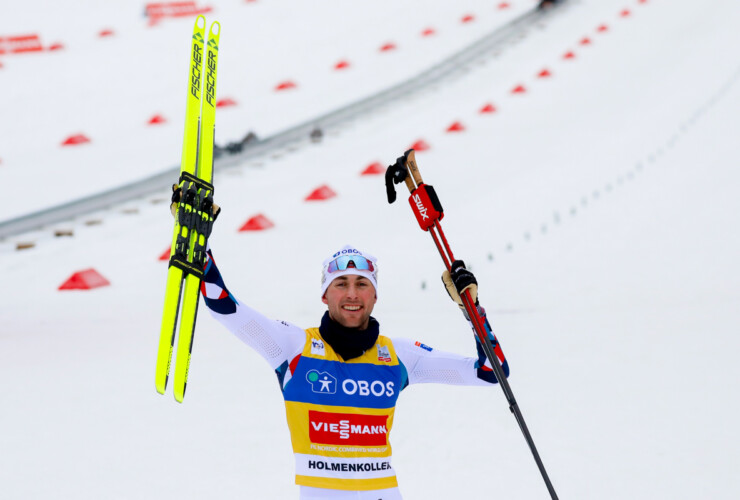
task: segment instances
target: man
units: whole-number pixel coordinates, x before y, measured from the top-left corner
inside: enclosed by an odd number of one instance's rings
[[[319,327],[306,330],[285,322],[271,320],[238,301],[229,293],[210,252],[202,290],[205,302],[213,316],[240,339],[259,353],[275,371],[284,397],[289,428],[296,461],[296,484],[300,486],[300,499],[367,500],[401,500],[391,460],[391,448],[388,437],[392,426],[395,406],[399,393],[410,384],[431,382],[460,385],[489,385],[497,382],[479,343],[477,359],[434,350],[423,343],[380,335],[379,323],[371,315],[377,299],[377,262],[375,258],[348,245],[331,255],[322,265],[321,300],[328,306]],[[452,299],[462,307],[460,293],[468,289],[477,305],[477,281],[460,260],[452,265],[452,273],[445,271],[443,281]],[[486,320],[486,327],[507,378],[508,364]],[[485,311],[479,308],[485,320]]]

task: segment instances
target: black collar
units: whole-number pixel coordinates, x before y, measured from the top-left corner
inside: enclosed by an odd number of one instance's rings
[[[363,330],[356,328],[348,328],[331,319],[327,310],[322,318],[319,330],[323,339],[327,341],[334,351],[346,361],[361,356],[365,351],[369,349],[376,343],[379,333],[379,324],[375,318],[371,317],[367,329]]]

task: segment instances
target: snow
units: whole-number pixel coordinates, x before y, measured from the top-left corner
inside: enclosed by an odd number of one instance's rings
[[[168,18],[151,27],[142,6],[121,0],[106,2],[49,3],[32,0],[24,4],[17,18],[9,15],[0,20],[0,36],[38,32],[45,47],[63,40],[64,50],[2,57],[3,88],[12,89],[14,102],[3,103],[4,116],[13,116],[0,124],[0,180],[30,190],[37,184],[38,168],[57,173],[63,163],[66,175],[56,178],[57,189],[32,198],[16,195],[0,208],[0,221],[148,177],[179,163],[181,147],[189,46],[181,41],[192,33],[193,18]],[[209,18],[221,20],[225,29],[221,38],[218,96],[235,100],[238,105],[219,109],[217,144],[240,140],[251,130],[263,138],[411,77],[530,8],[534,0],[520,0],[504,10],[484,0],[446,3],[376,1],[367,6],[351,6],[338,0],[291,2],[208,2],[214,8]],[[94,147],[59,147],[68,136],[84,132]],[[297,89],[275,93],[274,88],[284,80],[296,81]],[[469,11],[479,14],[475,22],[461,24],[460,18]],[[351,67],[338,73],[333,68],[340,59],[348,59]],[[159,125],[146,125],[153,115],[160,114],[168,121]],[[394,41],[399,49],[382,53],[378,49],[388,41]],[[437,30],[436,36],[424,37],[420,33],[429,25]],[[33,14],[42,8],[50,21],[43,21]],[[113,30],[113,36],[98,37],[102,29]],[[101,151],[106,151],[105,162],[100,163]]]
[[[739,274],[738,151],[733,142],[740,108],[739,5],[734,1],[583,0],[569,4],[534,32],[459,79],[354,124],[340,134],[268,160],[215,174],[217,197],[224,210],[214,229],[211,245],[231,292],[269,316],[307,327],[316,325],[324,306],[319,299],[319,264],[333,250],[348,242],[379,257],[379,299],[375,313],[387,335],[415,338],[437,349],[472,354],[471,333],[438,282],[442,264],[430,238],[419,230],[400,190],[397,204],[386,203],[382,176],[359,176],[360,171],[375,160],[388,165],[419,137],[432,147],[416,156],[425,180],[434,185],[446,210],[442,223],[456,256],[465,259],[479,278],[481,298],[511,364],[511,386],[561,499],[734,499],[740,495],[737,377]],[[172,223],[165,205],[146,198],[65,224],[75,236],[55,238],[48,230],[0,241],[0,481],[3,498],[297,498],[290,445],[279,388],[268,366],[200,310],[186,401],[181,405],[154,392],[153,375],[166,268],[157,258],[168,246]],[[0,23],[3,35],[39,30],[45,43],[69,39],[63,53],[2,56],[1,77],[18,98],[4,102],[0,153],[2,185],[21,187],[6,195],[1,220],[155,172],[178,162],[183,42],[192,20],[167,20],[153,28],[122,2],[82,3],[74,12],[54,3],[47,22],[34,15],[42,5],[28,2]],[[212,3],[223,28],[219,96],[234,96],[241,106],[219,110],[217,142],[238,138],[249,129],[275,131],[391,84],[377,47],[395,35],[405,61],[420,60],[407,76],[449,53],[465,29],[486,33],[500,2],[382,2],[355,17],[328,0],[325,9],[309,9],[306,3]],[[399,400],[393,431],[394,463],[405,499],[494,498],[547,498],[546,489],[500,390],[423,385],[408,388]],[[52,90],[50,75],[69,64],[81,65],[93,52],[146,61],[151,86],[128,86],[111,71],[115,64],[101,59],[101,82],[86,87],[90,102],[63,99],[65,85],[79,86],[82,75],[66,74]],[[331,66],[342,57],[367,66],[356,94],[340,93]],[[73,272],[95,267],[112,285],[86,292],[56,290]],[[263,212],[276,226],[265,232],[237,232],[246,219]],[[57,147],[65,135],[81,131],[94,135],[92,144],[72,150]],[[413,36],[429,24],[439,28],[434,51],[413,43]],[[303,202],[304,196],[323,183],[339,193],[327,202]],[[271,85],[288,76],[303,83],[292,96],[274,94]],[[140,126],[156,111],[168,116],[161,130]],[[92,35],[105,26],[116,30],[113,38],[99,41]],[[465,124],[465,132],[445,133],[454,120]],[[477,113],[487,101],[496,104],[496,114]],[[535,2],[514,1],[511,8],[523,12]],[[84,183],[57,174],[70,168]],[[14,250],[22,241],[35,241],[34,249]],[[474,23],[458,23],[468,12],[477,15]],[[509,92],[520,83],[528,89],[523,95]],[[536,78],[546,66],[553,76]]]

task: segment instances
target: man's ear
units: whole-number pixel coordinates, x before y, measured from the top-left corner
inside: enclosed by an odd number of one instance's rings
[[[324,304],[328,304],[328,299],[326,298],[326,294],[324,294],[321,299]]]

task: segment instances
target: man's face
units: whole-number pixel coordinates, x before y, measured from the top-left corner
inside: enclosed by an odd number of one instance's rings
[[[374,286],[371,281],[363,276],[353,275],[344,275],[333,280],[321,300],[327,304],[330,318],[346,327],[353,328],[366,329],[369,324],[369,319],[377,299]]]

